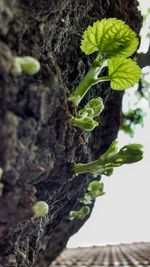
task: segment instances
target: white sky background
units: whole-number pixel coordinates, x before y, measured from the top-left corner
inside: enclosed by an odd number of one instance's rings
[[[140,143],[144,145],[144,159],[137,163],[123,166],[115,170],[113,175],[109,177],[103,176],[102,179],[106,193],[104,196],[97,198],[94,209],[90,218],[81,229],[78,233],[73,236],[68,243],[68,247],[90,246],[95,245],[127,243],[130,242],[146,241],[150,242],[150,234],[149,230],[150,224],[150,211],[149,207],[150,203],[150,112],[147,101],[143,99],[140,105],[147,114],[144,123],[144,128],[138,126],[132,140],[129,136],[120,131],[118,139],[120,147],[129,143]],[[146,37],[147,29],[145,25],[145,29],[141,32],[144,37],[142,44],[142,51],[146,52],[148,45],[147,46],[148,41]],[[134,98],[132,93],[124,98],[124,109],[127,108],[129,96],[130,98],[130,105],[134,107]],[[146,14],[147,10],[150,5],[150,1],[141,1],[141,6],[143,14]],[[133,89],[129,89],[128,93],[133,92]],[[148,21],[150,26],[150,15]],[[150,73],[148,77],[150,82]]]

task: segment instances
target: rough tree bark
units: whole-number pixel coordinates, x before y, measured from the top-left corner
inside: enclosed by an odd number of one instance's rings
[[[70,210],[81,207],[78,200],[85,192],[87,183],[93,179],[92,175],[73,176],[73,162],[83,162],[95,159],[106,150],[117,135],[120,119],[119,115],[121,107],[122,93],[112,91],[109,87],[109,83],[93,88],[81,104],[81,106],[92,96],[101,96],[105,103],[105,109],[100,118],[100,125],[91,133],[86,134],[76,128],[69,125],[67,121],[72,111],[69,106],[67,100],[69,93],[82,77],[87,70],[92,58],[84,56],[79,47],[81,35],[88,24],[98,19],[113,17],[125,20],[138,34],[141,26],[141,18],[137,8],[137,0],[73,0],[0,0],[0,166],[4,171],[0,185],[0,267],[46,267],[65,246],[70,236],[77,231],[85,221],[68,221],[68,215]],[[30,77],[23,75],[17,78],[13,77],[10,72],[12,64],[12,60],[15,55],[32,55],[41,62],[41,70],[37,75]],[[31,206],[37,199],[46,201],[50,206],[49,216],[35,220],[31,219],[32,215]]]

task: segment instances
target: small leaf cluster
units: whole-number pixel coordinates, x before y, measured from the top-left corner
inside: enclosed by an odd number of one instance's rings
[[[76,117],[72,117],[70,121],[72,125],[77,126],[86,131],[90,131],[94,129],[95,127],[99,125],[99,123],[95,120],[93,118],[99,115],[100,115],[104,108],[103,102],[102,98],[98,97],[99,98],[94,98],[88,101],[88,102],[83,109],[82,109],[77,113]]]
[[[136,50],[138,45],[138,40],[135,33],[124,21],[114,18],[104,19],[100,21],[96,21],[92,26],[88,26],[87,30],[83,34],[80,47],[83,52],[87,55],[97,52],[97,55],[91,66],[89,70],[82,80],[72,93],[69,98],[69,100],[75,108],[77,107],[82,99],[91,87],[92,86],[99,83],[99,82],[110,81],[110,85],[113,90],[124,90],[129,88],[133,86],[138,82],[141,75],[141,70],[135,61],[129,58]],[[86,114],[83,112],[81,117],[79,112],[76,117],[73,117],[70,121],[73,125],[85,130],[92,130],[98,125],[89,114]],[[104,76],[100,76],[102,68],[108,66],[108,75]]]
[[[90,182],[87,188],[87,192],[85,193],[84,197],[80,199],[80,202],[84,204],[85,204],[80,210],[76,211],[71,211],[69,215],[69,218],[70,220],[77,219],[83,220],[90,212],[90,207],[86,205],[90,205],[94,199],[100,196],[102,196],[106,193],[102,190],[104,189],[104,184],[99,182],[95,180],[91,182]]]
[[[87,192],[85,194],[83,198],[81,198],[81,202],[85,204],[91,204],[92,200],[100,196],[102,196],[106,193],[102,190],[104,189],[104,184],[99,182],[95,180],[91,182],[90,182],[87,188]]]
[[[90,212],[90,208],[87,206],[83,206],[80,210],[76,211],[70,211],[69,215],[69,219],[71,220],[78,219],[83,220]]]
[[[108,79],[111,83],[111,88],[115,90],[123,90],[132,87],[136,83],[137,83],[141,74],[141,71],[137,63],[130,59],[128,59],[136,50],[138,46],[138,40],[135,33],[124,21],[113,18],[103,19],[94,23],[93,26],[89,26],[83,35],[80,48],[87,55],[88,55],[94,52],[98,52],[99,57],[109,59],[108,64],[108,68],[109,72]]]
[[[128,112],[122,114],[122,119],[120,129],[124,131],[124,132],[128,134],[129,134],[132,138],[134,134],[135,127],[137,124],[142,126],[143,128],[144,122],[144,118],[145,114],[143,110],[144,109],[138,108],[137,108],[133,110],[129,110]]]

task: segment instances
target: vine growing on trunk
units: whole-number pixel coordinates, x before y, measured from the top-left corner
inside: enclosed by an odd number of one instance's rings
[[[103,19],[94,23],[93,26],[88,26],[82,37],[80,49],[87,55],[89,55],[96,52],[97,54],[89,70],[79,84],[70,95],[69,100],[74,108],[77,110],[78,106],[83,98],[92,86],[105,81],[109,81],[110,85],[113,90],[125,90],[135,85],[139,81],[141,74],[141,70],[135,61],[129,58],[136,50],[139,43],[136,34],[124,21],[113,18]],[[96,160],[88,163],[74,163],[74,174],[77,175],[82,173],[103,174],[109,176],[112,174],[114,168],[126,164],[137,162],[143,158],[143,147],[139,144],[130,144],[125,146],[118,150],[117,141],[113,141],[108,150]],[[73,125],[78,127],[86,131],[92,131],[98,124],[98,122],[92,118],[100,115],[104,108],[103,99],[99,97],[88,101],[84,108],[76,112],[76,116],[72,116],[69,122]],[[69,217],[71,219],[84,219],[90,212],[90,207],[87,205],[91,204],[92,199],[104,194],[103,189],[103,183],[99,183],[98,181],[93,181],[88,187],[84,197],[79,201],[84,204],[79,211],[71,211]],[[101,72],[104,67],[107,67],[107,76],[101,76]]]
[[[87,55],[89,55],[96,52],[97,54],[88,72],[83,78],[79,84],[70,95],[69,100],[76,109],[83,98],[92,86],[101,82],[110,81],[110,85],[113,90],[124,90],[129,88],[135,85],[139,81],[141,74],[141,70],[135,61],[129,58],[136,50],[139,43],[135,33],[124,21],[113,18],[103,19],[100,21],[96,21],[92,26],[88,26],[87,30],[83,34],[80,47],[83,52]],[[103,109],[102,107],[98,114],[93,114],[91,106],[90,108],[88,103],[84,108],[84,112],[78,112],[76,117],[73,117],[70,119],[70,123],[78,127],[87,131],[94,129],[99,124],[92,118],[95,116],[99,116]],[[94,105],[95,109],[99,109],[99,105],[103,106],[101,98],[101,105],[100,102],[100,98],[98,98],[96,103],[96,98]],[[104,67],[108,67],[108,74],[105,76],[101,76],[101,72]]]

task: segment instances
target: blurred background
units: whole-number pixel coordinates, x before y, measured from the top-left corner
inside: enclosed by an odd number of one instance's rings
[[[96,199],[95,207],[90,218],[81,229],[81,230],[70,239],[67,246],[71,248],[76,247],[97,245],[125,243],[142,241],[146,241],[150,242],[150,236],[149,232],[150,218],[149,208],[150,198],[150,135],[150,55],[150,1],[139,0],[139,9],[141,10],[143,17],[143,26],[141,32],[141,42],[136,59],[139,64],[142,68],[142,78],[140,83],[133,88],[127,90],[124,96],[122,116],[122,121],[118,137],[119,147],[120,147],[129,143],[141,143],[144,147],[144,159],[137,163],[130,165],[123,166],[114,171],[113,175],[109,177],[103,176],[102,180],[104,184],[104,190],[106,194]]]

